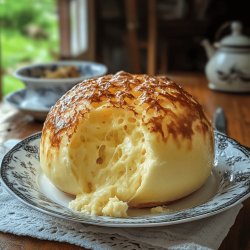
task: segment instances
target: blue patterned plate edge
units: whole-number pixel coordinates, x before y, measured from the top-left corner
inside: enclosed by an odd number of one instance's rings
[[[215,142],[216,147],[215,168],[220,177],[220,180],[218,192],[206,203],[185,210],[167,214],[162,214],[151,216],[141,216],[130,218],[114,218],[102,216],[89,216],[74,212],[67,208],[51,200],[40,191],[37,183],[36,178],[40,171],[39,160],[39,144],[41,133],[34,134],[20,142],[9,151],[4,157],[1,166],[1,181],[9,192],[25,204],[43,213],[65,219],[81,223],[110,227],[149,227],[170,225],[193,221],[208,217],[222,212],[240,203],[244,200],[250,197],[250,151],[233,139],[221,133],[215,131]],[[19,159],[20,154],[23,158]]]

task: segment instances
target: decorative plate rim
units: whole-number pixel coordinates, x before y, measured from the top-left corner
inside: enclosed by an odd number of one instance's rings
[[[49,215],[68,220],[80,223],[90,224],[94,225],[110,227],[147,227],[164,226],[184,223],[193,221],[208,217],[222,212],[240,203],[244,200],[250,197],[250,180],[245,180],[244,184],[247,184],[247,189],[239,195],[231,199],[224,204],[220,206],[216,207],[209,211],[202,211],[193,215],[190,217],[185,217],[189,212],[205,205],[210,201],[208,201],[195,207],[167,214],[158,214],[154,216],[149,216],[152,220],[157,218],[156,222],[148,221],[142,222],[147,217],[141,216],[129,218],[115,218],[103,216],[96,216],[80,215],[61,205],[51,200],[50,201],[59,206],[64,208],[68,213],[66,215],[60,212],[56,212],[43,206],[41,206],[33,201],[33,200],[26,197],[18,190],[16,190],[13,186],[8,180],[5,175],[6,168],[14,153],[23,148],[24,145],[41,138],[41,131],[26,138],[13,147],[4,157],[2,161],[1,168],[1,172],[0,179],[10,194],[14,195],[16,198],[25,204],[39,211]],[[240,143],[224,134],[217,131],[215,131],[215,137],[218,136],[225,138],[225,140],[242,152],[249,160],[250,157],[250,152],[248,148],[240,144]],[[179,219],[172,218],[177,215],[182,215],[183,218]],[[246,173],[248,173],[250,177],[250,171]],[[212,199],[215,197],[214,195]]]
[[[26,107],[25,108],[21,106],[20,107],[20,102],[17,103],[19,104],[17,104],[12,101],[13,97],[14,96],[19,95],[26,92],[28,90],[26,88],[22,89],[15,91],[11,93],[10,93],[4,97],[4,101],[16,108],[22,111],[27,112],[25,111],[32,112],[46,113],[47,114],[49,112],[50,108],[42,108],[42,109],[31,107],[30,108]],[[23,98],[22,100],[24,100]]]

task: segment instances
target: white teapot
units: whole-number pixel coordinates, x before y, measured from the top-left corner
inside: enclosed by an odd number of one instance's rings
[[[213,46],[206,39],[202,41],[202,45],[203,45],[206,51],[209,60],[207,64],[205,69],[207,77],[209,81],[209,88],[215,90],[227,91],[234,92],[250,92],[250,38],[242,34],[242,26],[240,22],[232,22],[231,27],[232,33],[224,38]]]

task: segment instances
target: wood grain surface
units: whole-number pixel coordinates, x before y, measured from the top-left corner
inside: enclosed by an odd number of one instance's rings
[[[235,139],[242,144],[250,147],[250,94],[237,94],[211,91],[207,87],[207,82],[203,74],[173,74],[168,76],[180,84],[202,104],[207,115],[211,120],[214,111],[218,106],[222,107],[225,111],[228,123],[228,132],[229,136]],[[18,138],[22,139],[36,132],[41,131],[43,123],[34,121],[32,117],[23,114],[8,105],[4,103],[0,103],[0,143],[9,139]],[[250,198],[243,203],[243,207],[238,215],[234,224],[227,236],[222,243],[219,249],[222,250],[230,249],[235,250],[250,250]],[[20,236],[4,233],[0,233],[0,249],[12,249],[10,250],[25,249],[29,250],[38,249],[46,250],[53,249],[53,250],[84,249],[79,247],[65,243],[39,240],[30,237]]]

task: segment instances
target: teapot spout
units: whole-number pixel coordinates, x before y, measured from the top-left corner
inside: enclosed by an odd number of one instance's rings
[[[215,49],[207,39],[203,39],[205,40],[202,40],[201,44],[204,48],[206,52],[207,57],[210,58],[214,55],[215,51]]]

